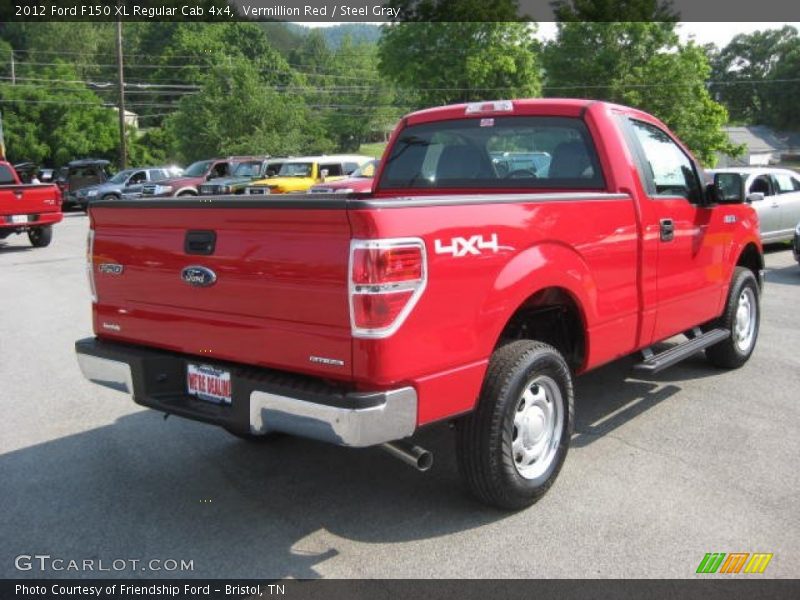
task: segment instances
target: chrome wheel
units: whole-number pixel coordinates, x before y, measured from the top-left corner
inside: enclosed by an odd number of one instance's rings
[[[751,288],[744,288],[739,297],[733,325],[733,340],[738,350],[744,353],[749,351],[753,343],[755,335],[757,319],[757,305],[755,295]]]
[[[564,417],[562,395],[556,382],[548,376],[539,376],[528,382],[518,402],[515,413],[512,440],[512,453],[517,472],[525,479],[536,480],[546,475],[556,456],[563,429]]]

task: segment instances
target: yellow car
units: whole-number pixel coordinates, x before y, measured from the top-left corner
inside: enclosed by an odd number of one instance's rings
[[[319,183],[339,180],[348,176],[363,164],[373,159],[372,157],[357,155],[334,155],[330,156],[320,156],[302,157],[287,159],[282,165],[279,172],[275,176],[255,181],[248,186],[246,193],[252,195],[306,193],[311,186]]]

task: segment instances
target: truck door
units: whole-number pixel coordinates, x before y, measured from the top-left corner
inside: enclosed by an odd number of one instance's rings
[[[793,236],[794,229],[800,221],[800,180],[786,172],[775,172],[771,176],[776,189],[777,196],[770,200],[776,200],[779,205],[780,219],[779,225],[776,229],[781,231],[781,238],[789,238]]]
[[[633,135],[629,139],[637,146],[633,154],[638,157],[639,174],[648,197],[642,213],[651,217],[644,224],[644,236],[650,240],[657,239],[657,309],[652,341],[660,341],[717,317],[724,285],[723,278],[724,252],[726,245],[719,211],[701,205],[703,186],[694,162],[667,133],[653,124],[634,119],[629,120]]]
[[[776,186],[769,174],[751,175],[747,182],[747,195],[751,204],[758,214],[760,234],[763,241],[768,241],[775,238],[780,229],[781,213],[781,207],[776,191]],[[761,194],[755,197],[754,194]]]

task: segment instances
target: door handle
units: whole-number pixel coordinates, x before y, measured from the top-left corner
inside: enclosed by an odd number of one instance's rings
[[[674,224],[673,220],[668,218],[660,219],[660,240],[666,242],[674,240]]]

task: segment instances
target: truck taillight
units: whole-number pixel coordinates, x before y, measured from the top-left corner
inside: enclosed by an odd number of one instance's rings
[[[87,274],[92,300],[93,303],[97,303],[97,296],[94,275],[94,268],[93,253],[95,233],[93,229],[90,229],[87,236],[86,263]]]
[[[370,338],[381,338],[390,336],[400,327],[422,294],[427,281],[426,255],[424,242],[416,237],[402,239],[356,240],[351,241],[349,283],[351,323],[352,332],[355,337]]]

